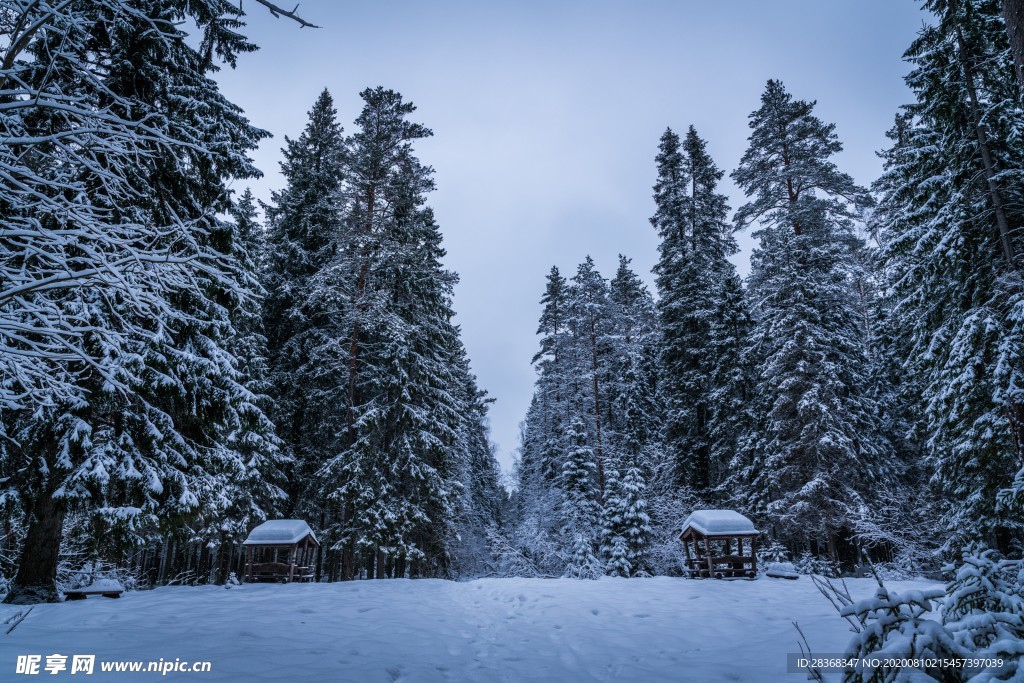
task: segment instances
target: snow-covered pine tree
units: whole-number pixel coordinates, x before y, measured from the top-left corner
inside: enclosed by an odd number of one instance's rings
[[[336,255],[344,230],[345,143],[331,94],[324,89],[312,107],[306,127],[297,139],[285,138],[281,168],[287,186],[273,193],[271,204],[266,207],[267,223],[266,245],[262,257],[262,283],[267,293],[263,309],[263,325],[267,336],[270,389],[275,399],[272,414],[279,434],[295,463],[287,489],[291,496],[288,514],[306,517],[322,528],[328,512],[310,484],[331,453],[340,447],[338,435],[346,424],[347,373],[337,369],[345,364],[347,349],[338,340],[343,334],[341,322],[350,285],[342,279],[325,276],[325,271]]]
[[[882,228],[884,261],[893,286],[892,313],[907,360],[902,369],[921,385],[932,476],[947,504],[943,525],[949,536],[944,550],[952,554],[966,541],[981,537],[1004,550],[1021,530],[1021,515],[997,506],[997,491],[1009,485],[1020,464],[1024,412],[1021,310],[1024,303],[1020,261],[1022,238],[1012,227],[1022,225],[1022,117],[1013,61],[997,3],[975,0],[925,3],[937,21],[923,29],[904,57],[915,67],[906,79],[917,100],[898,117],[890,136],[894,144],[884,155],[886,170],[876,187],[881,197],[876,219]]]
[[[569,288],[567,326],[571,333],[571,353],[566,360],[570,394],[570,412],[577,418],[586,417],[586,432],[592,434],[595,475],[594,501],[603,506],[605,492],[606,464],[614,468],[614,462],[607,462],[612,453],[607,444],[607,428],[611,363],[613,343],[613,317],[608,282],[597,270],[592,258],[588,256],[579,266]],[[570,438],[570,449],[575,446]]]
[[[329,521],[331,536],[342,553],[340,572],[345,579],[362,572],[372,576],[445,575],[451,562],[447,543],[463,485],[456,450],[462,420],[477,418],[471,400],[450,388],[462,386],[462,348],[452,321],[451,294],[457,277],[442,267],[441,235],[424,198],[433,187],[432,169],[421,165],[412,152],[412,143],[433,133],[407,118],[416,108],[393,91],[378,87],[362,91],[364,106],[348,144],[345,191],[346,206],[345,225],[335,258],[320,276],[347,284],[342,334],[330,344],[344,348],[345,356],[329,370],[343,376],[345,419],[340,447],[321,471],[323,491],[335,510]]]
[[[651,521],[646,512],[648,495],[645,471],[651,471],[649,460],[661,456],[660,408],[657,390],[658,319],[654,301],[641,280],[629,267],[630,260],[620,254],[618,271],[609,286],[612,320],[611,344],[612,350],[607,428],[615,471],[608,484],[609,494],[603,514],[602,551],[612,574],[626,576],[646,573],[651,569],[646,555]]]
[[[200,71],[216,68],[214,57],[234,66],[237,54],[256,49],[240,35],[242,7],[224,0],[173,0],[142,8],[132,0],[98,0],[83,2],[3,0],[0,4],[0,43],[5,46],[0,82],[5,98],[0,120],[0,167],[4,177],[18,180],[0,185],[0,240],[0,404],[5,410],[26,409],[77,399],[80,367],[102,370],[102,359],[90,355],[148,335],[146,327],[124,317],[121,329],[97,330],[84,318],[70,315],[63,301],[73,289],[115,290],[143,312],[137,321],[163,317],[171,292],[187,286],[196,270],[211,265],[197,253],[184,258],[180,250],[190,243],[187,220],[154,227],[128,211],[109,211],[110,207],[129,207],[146,198],[138,193],[137,170],[156,142],[169,152],[197,143],[164,126],[151,108],[151,118],[136,116],[143,104],[106,86],[113,69],[108,29],[133,22],[139,15],[154,18],[153,31],[174,42],[183,35],[168,23],[193,22],[202,36]],[[86,340],[102,332],[104,343],[86,348]],[[153,240],[154,230],[166,239]]]
[[[9,479],[30,520],[23,555],[8,602],[55,599],[54,580],[64,516],[70,508],[89,514],[96,549],[116,556],[155,537],[161,528],[184,542],[195,540],[194,531],[208,521],[206,515],[223,511],[222,483],[239,462],[238,431],[258,415],[229,347],[234,334],[230,312],[247,296],[231,246],[231,227],[216,217],[231,210],[227,180],[257,175],[246,155],[266,133],[252,127],[238,108],[226,100],[206,73],[213,65],[186,43],[177,23],[189,16],[203,25],[220,20],[228,9],[220,3],[168,3],[129,8],[105,2],[74,4],[79,14],[67,28],[88,37],[89,64],[107,65],[90,75],[109,98],[111,115],[140,123],[131,172],[112,185],[98,180],[89,192],[112,225],[148,226],[147,243],[157,250],[134,262],[139,271],[127,278],[128,287],[72,287],[52,294],[49,303],[62,315],[90,328],[80,341],[90,362],[75,374],[74,395],[56,394],[52,403],[32,413],[4,413],[10,428],[19,435],[20,448],[7,453],[26,476]],[[84,78],[73,61],[48,70],[51,87],[74,91]],[[253,47],[237,32],[217,36],[213,49],[228,61]],[[166,273],[151,257],[155,253],[171,264],[192,263],[190,270]],[[43,31],[39,41],[64,41],[64,37]],[[159,316],[145,303],[160,301]],[[96,170],[87,163],[78,167],[85,174]]]
[[[572,385],[568,369],[572,351],[569,327],[569,284],[556,267],[552,267],[546,279],[545,291],[541,301],[543,307],[537,332],[540,337],[540,348],[532,360],[539,374],[536,391],[538,402],[536,417],[541,424],[530,423],[531,428],[539,435],[538,439],[531,441],[530,445],[536,450],[537,466],[530,469],[530,476],[538,476],[540,482],[555,482],[561,469],[562,456],[568,443],[565,434],[568,426]],[[524,450],[524,458],[529,459],[533,452]]]
[[[530,572],[556,575],[564,569],[563,559],[558,553],[561,549],[561,474],[565,456],[569,449],[567,438],[571,383],[568,371],[572,350],[568,325],[569,285],[557,267],[553,267],[546,277],[545,290],[540,302],[543,306],[537,333],[540,337],[540,348],[532,359],[538,374],[532,399],[521,427],[521,445],[515,473],[516,483],[508,543],[517,548],[524,561],[529,561]]]
[[[736,320],[743,309],[727,310],[725,298],[735,294],[735,269],[728,259],[737,249],[727,217],[726,197],[716,189],[723,175],[706,151],[706,144],[691,125],[683,142],[670,128],[662,135],[657,158],[658,178],[655,189],[656,214],[650,219],[661,239],[659,260],[655,268],[660,297],[658,303],[662,329],[661,360],[662,375],[661,388],[666,401],[665,442],[674,463],[678,481],[704,493],[720,483],[725,463],[712,461],[712,452],[720,455],[732,448],[732,442],[725,430],[716,426],[716,419],[732,421],[733,414],[721,409],[737,403],[729,394],[735,385],[718,386],[718,381],[728,381],[732,370],[718,367],[728,346],[728,332],[735,334]],[[726,443],[716,444],[716,437]]]
[[[606,562],[608,573],[614,576],[643,576],[649,574],[649,564],[646,552],[651,530],[646,500],[647,492],[645,479],[639,466],[630,464],[621,477],[617,471],[611,471],[608,482],[609,491],[602,514],[603,522],[601,550]]]
[[[222,478],[220,511],[209,515],[209,528],[200,536],[217,545],[218,556],[214,563],[214,580],[221,584],[227,579],[236,547],[251,529],[268,518],[281,512],[288,499],[282,487],[286,484],[285,468],[290,464],[284,450],[285,445],[276,435],[274,425],[269,416],[273,402],[268,393],[271,389],[267,359],[267,342],[263,327],[262,304],[265,293],[259,283],[259,261],[265,249],[263,232],[258,222],[256,200],[248,187],[231,211],[233,222],[230,251],[237,264],[239,281],[247,288],[248,294],[237,301],[231,313],[233,332],[228,341],[228,348],[235,358],[242,385],[248,393],[234,414],[238,422],[226,425],[225,444],[238,454],[220,474]]]
[[[569,560],[564,571],[565,576],[575,578],[596,578],[604,573],[602,565],[594,553],[594,547],[600,510],[596,481],[597,464],[594,449],[589,445],[585,422],[578,415],[570,422],[567,434],[570,449],[565,458],[561,473],[561,499],[562,533],[570,552]]]
[[[744,488],[746,505],[769,520],[776,534],[790,542],[826,545],[832,561],[840,561],[841,546],[852,531],[854,517],[879,471],[876,411],[868,391],[865,334],[851,283],[852,251],[860,245],[851,230],[856,207],[868,203],[867,193],[829,159],[842,148],[832,126],[813,116],[814,102],[794,100],[779,81],[769,80],[759,108],[750,116],[750,145],[732,177],[751,199],[735,215],[739,229],[758,221],[760,245],[753,254],[749,291],[754,324],[748,351],[758,372],[752,403],[753,420],[744,439],[736,473]]]
[[[620,255],[618,268],[609,285],[611,324],[610,338],[611,354],[611,371],[608,384],[608,432],[616,461],[624,462],[628,466],[638,465],[646,454],[644,451],[656,443],[660,445],[660,426],[661,406],[659,400],[657,362],[658,358],[659,326],[655,302],[646,287],[630,266],[630,258]]]
[[[708,397],[710,408],[709,432],[710,442],[710,461],[713,466],[713,481],[720,485],[730,479],[729,469],[738,450],[740,439],[747,429],[750,420],[749,407],[753,370],[750,357],[746,353],[752,325],[747,294],[738,274],[730,268],[722,280],[722,287],[718,295],[716,308],[712,314],[712,329],[708,347],[713,360]],[[733,492],[718,490],[713,496],[719,500],[732,498]]]

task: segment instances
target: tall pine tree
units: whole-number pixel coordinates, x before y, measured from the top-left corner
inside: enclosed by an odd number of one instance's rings
[[[752,403],[753,419],[742,445],[739,471],[745,480],[746,504],[770,521],[776,534],[788,542],[826,549],[837,562],[872,483],[878,475],[881,452],[874,408],[867,384],[866,332],[856,306],[852,251],[860,246],[851,229],[857,207],[868,202],[867,193],[829,159],[842,149],[833,127],[813,115],[814,102],[794,100],[779,81],[769,81],[758,109],[750,115],[750,145],[733,177],[751,200],[737,211],[736,223],[741,228],[757,221],[760,244],[753,256],[749,288],[754,324],[748,351],[758,370]]]

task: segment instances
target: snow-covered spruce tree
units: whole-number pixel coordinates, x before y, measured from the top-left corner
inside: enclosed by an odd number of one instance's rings
[[[155,143],[168,152],[197,140],[174,137],[151,107],[140,117],[140,103],[105,86],[113,65],[107,29],[146,16],[157,18],[152,30],[176,41],[175,30],[165,30],[164,19],[193,22],[202,36],[203,70],[213,68],[214,56],[234,66],[236,53],[256,48],[239,40],[242,8],[226,0],[169,0],[158,6],[127,0],[96,0],[88,2],[1,0],[0,44],[6,45],[0,71],[3,108],[0,118],[0,167],[5,178],[15,179],[0,186],[0,404],[6,410],[50,405],[78,397],[79,369],[89,364],[95,372],[103,367],[91,354],[149,334],[137,321],[161,317],[168,307],[169,292],[188,287],[191,274],[208,263],[200,253],[183,255],[190,227],[186,220],[158,226],[146,223],[130,212],[110,212],[110,207],[129,207],[142,200],[135,179],[139,161],[152,155]],[[84,318],[72,316],[62,302],[65,292],[82,288],[118,291],[143,313],[136,319],[123,319],[121,328],[96,331]],[[86,348],[88,337],[103,333],[103,345]]]
[[[658,304],[662,330],[661,359],[662,376],[661,390],[666,402],[665,439],[669,453],[674,462],[678,482],[705,493],[721,482],[726,463],[714,461],[712,452],[719,456],[733,450],[734,440],[716,422],[733,420],[736,400],[729,394],[736,389],[732,382],[718,386],[731,378],[731,370],[719,366],[721,361],[736,361],[717,346],[730,343],[728,336],[743,308],[727,310],[725,297],[736,294],[735,270],[728,257],[737,250],[727,218],[728,208],[725,196],[716,190],[723,174],[707,153],[706,144],[691,125],[683,142],[670,128],[662,135],[656,160],[658,175],[655,191],[656,212],[651,221],[661,239],[659,260],[655,268],[660,298]]]
[[[394,91],[378,88],[363,90],[364,109],[356,120],[357,130],[348,141],[345,190],[346,216],[336,258],[321,272],[322,279],[347,283],[341,336],[330,341],[346,350],[341,362],[328,370],[344,375],[345,414],[340,447],[321,470],[321,488],[333,511],[328,520],[330,536],[341,555],[340,576],[348,579],[362,573],[378,577],[446,574],[451,560],[447,543],[462,490],[457,444],[462,421],[479,416],[465,396],[450,388],[462,386],[462,348],[452,319],[451,296],[457,277],[442,267],[441,237],[431,210],[424,205],[426,194],[433,189],[432,169],[419,164],[412,151],[412,143],[432,134],[428,129],[407,119],[416,108]]]
[[[997,492],[1007,486],[1020,465],[1024,410],[1021,312],[1024,305],[1020,255],[1024,242],[1015,227],[1024,223],[1021,192],[1022,118],[1014,67],[997,2],[961,1],[925,3],[937,22],[923,29],[904,57],[915,67],[906,79],[915,96],[890,133],[893,145],[884,155],[886,171],[875,187],[881,196],[877,219],[882,228],[885,262],[893,284],[893,327],[904,332],[899,341],[907,351],[905,370],[921,385],[932,477],[947,505],[943,525],[948,534],[947,553],[955,552],[965,541],[982,537],[1005,551],[1013,535],[1020,536],[1021,515],[997,508]]]
[[[646,287],[630,267],[630,259],[620,254],[618,270],[609,285],[611,325],[610,336],[611,355],[607,405],[607,429],[615,460],[627,467],[641,464],[652,444],[660,443],[660,427],[661,405],[659,400],[657,362],[659,335],[658,317],[654,301]]]
[[[854,253],[857,260],[854,282],[867,335],[867,346],[870,363],[868,387],[877,411],[877,428],[890,449],[884,460],[885,474],[875,484],[872,506],[864,506],[855,526],[857,543],[871,558],[880,574],[891,572],[909,575],[938,570],[941,562],[934,553],[939,544],[941,507],[937,488],[929,484],[932,473],[928,463],[926,444],[926,425],[920,403],[924,390],[921,373],[916,371],[915,354],[908,346],[907,330],[901,328],[894,310],[894,297],[887,295],[890,275],[878,246],[869,246]],[[868,222],[868,233],[875,244],[884,240],[878,221],[885,211],[874,211]]]
[[[650,572],[646,551],[651,532],[649,516],[646,511],[646,483],[640,467],[634,464],[629,466],[621,477],[616,470],[609,475],[609,491],[602,513],[604,527],[602,531],[603,544],[601,550],[605,558],[608,573],[615,576],[644,576]]]
[[[568,451],[567,431],[569,420],[570,391],[571,385],[568,370],[572,350],[568,324],[569,293],[567,280],[561,275],[557,267],[553,267],[546,277],[545,290],[540,302],[543,306],[537,333],[540,337],[540,348],[532,359],[538,374],[532,399],[521,427],[521,444],[516,470],[516,489],[513,501],[508,544],[517,549],[518,556],[512,555],[518,570],[528,567],[531,574],[558,575],[564,568],[560,536],[561,522],[559,508],[561,500],[560,477],[565,456]]]
[[[612,321],[612,350],[611,371],[608,384],[608,411],[607,428],[613,464],[617,470],[608,482],[609,493],[603,513],[602,552],[612,574],[627,576],[649,572],[647,546],[651,532],[649,518],[646,512],[648,495],[645,471],[650,471],[649,460],[660,455],[660,409],[657,393],[658,322],[654,301],[640,279],[629,267],[630,259],[620,255],[618,269],[609,286]],[[628,569],[622,560],[628,561]]]
[[[793,99],[779,81],[769,81],[758,109],[750,115],[750,145],[732,177],[751,199],[735,215],[738,228],[758,221],[760,245],[753,254],[749,290],[754,324],[748,350],[758,372],[752,403],[753,420],[745,436],[736,467],[736,478],[744,488],[746,505],[769,520],[775,533],[790,543],[826,544],[832,561],[839,561],[841,548],[872,482],[879,476],[876,413],[868,390],[865,334],[851,283],[852,251],[860,246],[852,231],[855,206],[867,203],[867,193],[833,165],[829,158],[842,149],[833,129],[812,114],[814,103]]]
[[[253,527],[282,510],[288,499],[282,487],[286,484],[285,468],[289,463],[282,441],[276,436],[274,424],[268,416],[273,405],[267,358],[267,341],[264,333],[262,301],[265,294],[259,283],[259,261],[264,252],[264,235],[257,219],[256,200],[248,187],[230,212],[233,218],[230,251],[236,262],[239,281],[249,292],[239,299],[230,314],[233,331],[226,345],[236,360],[241,384],[248,393],[231,416],[236,422],[226,424],[225,444],[239,454],[220,474],[223,480],[219,487],[221,502],[217,509],[207,511],[208,527],[199,533],[199,539],[209,545],[216,544],[217,558],[212,564],[213,581],[221,584],[226,580],[239,543]]]
[[[577,416],[570,422],[567,436],[570,449],[566,456],[561,473],[561,500],[562,534],[567,543],[570,556],[563,575],[573,578],[596,578],[605,572],[594,552],[596,529],[601,507],[597,502],[596,477],[597,464],[594,449],[589,445],[584,420]]]
[[[287,186],[273,194],[267,213],[267,237],[263,255],[262,282],[267,293],[263,309],[263,324],[268,340],[269,386],[275,401],[272,416],[290,455],[295,459],[288,489],[290,496],[289,514],[307,517],[322,529],[328,513],[311,482],[330,455],[342,445],[337,435],[345,429],[348,379],[342,322],[351,283],[324,275],[335,256],[344,231],[345,142],[330,93],[324,89],[312,107],[306,127],[296,140],[285,138],[281,168]]]
[[[588,256],[579,266],[569,288],[567,326],[571,334],[571,352],[565,360],[570,392],[570,413],[578,418],[585,416],[586,431],[591,434],[595,469],[595,501],[602,506],[605,493],[606,462],[613,453],[607,443],[607,419],[611,363],[614,340],[613,316],[608,282],[597,270],[592,258]],[[570,438],[570,448],[574,445]]]
[[[556,267],[552,268],[546,279],[545,291],[541,301],[543,308],[537,332],[541,336],[539,349],[532,359],[539,373],[536,392],[539,402],[537,416],[541,424],[529,423],[539,436],[529,444],[536,450],[536,466],[530,469],[539,477],[540,482],[550,483],[555,482],[561,469],[562,455],[565,451],[568,443],[566,435],[570,413],[570,397],[573,387],[569,371],[569,365],[572,354],[571,337],[569,329],[569,284]],[[524,459],[533,453],[525,450],[527,445],[524,441]]]
[[[708,430],[710,441],[710,461],[715,468],[713,480],[720,486],[730,479],[729,469],[739,449],[740,440],[750,424],[751,381],[754,376],[751,358],[746,351],[752,328],[748,297],[740,277],[732,268],[725,276],[712,317],[712,337],[709,342],[708,349],[714,360],[710,381],[710,421]],[[707,496],[716,500],[732,499],[733,492],[719,489]]]
[[[115,182],[100,172],[90,184],[92,201],[103,208],[108,224],[148,226],[146,244],[169,261],[194,264],[178,278],[168,276],[146,256],[135,267],[156,271],[127,278],[128,287],[81,287],[59,290],[48,298],[59,314],[89,327],[79,342],[91,361],[75,374],[73,396],[56,394],[53,403],[31,413],[4,413],[17,447],[7,452],[23,475],[6,481],[9,492],[21,500],[29,520],[24,550],[9,602],[55,599],[54,580],[63,520],[69,507],[89,512],[97,549],[115,556],[153,538],[161,528],[183,540],[192,540],[209,512],[226,509],[221,485],[239,468],[238,431],[259,417],[229,349],[233,335],[231,313],[246,295],[231,248],[231,226],[216,217],[231,209],[227,180],[257,175],[246,154],[265,133],[254,128],[206,75],[213,64],[187,45],[176,23],[189,16],[203,25],[223,19],[229,8],[221,3],[174,3],[130,9],[105,3],[84,3],[67,30],[84,32],[93,64],[105,64],[92,83],[105,93],[112,113],[155,131],[136,135],[131,170]],[[48,65],[51,87],[74,93],[84,79],[71,60]],[[228,61],[253,47],[239,34],[230,32],[215,36],[213,50]],[[37,51],[41,58],[63,37],[43,31]],[[142,301],[152,294],[162,297],[158,317]],[[86,175],[97,170],[83,163],[79,170]]]

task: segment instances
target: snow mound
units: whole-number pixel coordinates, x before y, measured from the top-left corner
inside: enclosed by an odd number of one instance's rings
[[[99,591],[125,591],[124,586],[118,580],[110,578],[96,578],[86,587],[78,589],[76,590]]]
[[[759,533],[750,520],[739,513],[732,510],[696,510],[688,516],[683,525],[684,530],[689,527],[706,536],[716,536],[736,534],[755,534]]]
[[[765,573],[767,577],[793,579],[799,578],[799,574],[794,565],[789,562],[773,562],[768,564]]]
[[[269,520],[261,524],[252,530],[242,545],[284,545],[297,543],[308,535],[312,535],[315,541],[316,538],[308,524],[304,520],[290,519],[282,520]]]

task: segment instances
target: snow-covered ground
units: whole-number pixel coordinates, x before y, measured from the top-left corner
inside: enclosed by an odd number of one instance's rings
[[[339,681],[486,681],[803,681],[804,674],[786,674],[786,653],[799,651],[793,621],[799,622],[816,653],[841,652],[849,639],[848,628],[805,576],[796,581],[761,578],[755,581],[693,580],[661,577],[648,579],[604,579],[597,581],[518,579],[486,579],[467,582],[388,580],[332,584],[248,585],[227,590],[220,587],[168,587],[125,594],[119,601],[94,596],[84,601],[36,606],[9,636],[0,629],[0,680],[46,680]],[[101,660],[173,660],[211,661],[210,673],[100,673]],[[96,654],[95,674],[45,673],[45,655]],[[39,676],[14,676],[17,655],[43,655]],[[847,580],[854,598],[870,597],[875,589],[872,580]],[[918,581],[890,583],[896,592],[935,584]],[[25,608],[0,607],[0,622]]]

